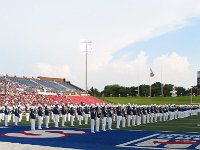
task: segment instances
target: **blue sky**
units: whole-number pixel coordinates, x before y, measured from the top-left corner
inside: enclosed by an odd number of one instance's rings
[[[17,0],[1,1],[0,10],[0,51],[1,55],[0,74],[4,74],[32,77],[42,76],[59,77],[65,78],[74,84],[83,88],[85,87],[85,56],[80,49],[80,39],[88,39],[93,41],[93,48],[92,53],[88,55],[88,88],[92,86],[102,90],[106,84],[119,84],[125,86],[131,86],[141,84],[149,84],[149,67],[156,73],[151,82],[161,81],[165,83],[171,83],[180,86],[189,87],[196,84],[196,71],[200,69],[199,54],[198,49],[200,46],[199,42],[200,36],[200,1],[196,0],[169,0],[165,1],[155,0],[107,0],[58,0],[60,1],[52,0]]]
[[[130,61],[136,57],[135,53],[136,54],[138,53],[142,50],[144,51],[150,56],[148,57],[153,58],[165,53],[177,52],[181,55],[187,56],[189,61],[195,66],[199,66],[200,62],[199,45],[200,36],[199,38],[200,28],[200,19],[198,18],[194,18],[189,21],[189,24],[184,27],[171,32],[166,33],[162,35],[157,36],[150,39],[134,43],[132,43],[123,48],[122,48],[115,53],[113,55],[113,59],[119,59],[119,57],[123,56],[124,53],[128,53],[131,52],[132,54],[129,59]]]

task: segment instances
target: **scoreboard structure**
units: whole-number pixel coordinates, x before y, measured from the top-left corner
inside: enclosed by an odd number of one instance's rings
[[[198,71],[197,74],[197,95],[200,96],[200,71]]]

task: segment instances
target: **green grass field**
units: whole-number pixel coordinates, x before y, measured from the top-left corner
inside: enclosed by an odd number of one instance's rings
[[[189,96],[184,96],[180,97],[98,97],[98,98],[110,103],[119,104],[117,103],[124,104],[129,104],[127,103],[136,104],[144,105],[149,104],[175,104],[180,105],[187,104],[191,104],[191,97]],[[200,96],[193,96],[192,98],[192,102],[195,103],[199,103],[200,105]]]
[[[121,128],[121,130],[138,130],[157,131],[168,131],[187,132],[199,132],[200,130],[200,120],[200,112],[199,114],[195,116],[191,116],[186,118],[173,120],[171,121],[159,122],[155,123],[143,124],[139,126]],[[114,103],[116,104],[118,103],[125,104],[129,103],[134,104],[143,104],[141,105],[148,104],[190,104],[190,97],[174,97],[176,98],[168,97],[155,97],[149,98],[141,97],[127,98],[103,97],[101,99],[110,103]],[[90,128],[90,123],[89,121],[89,125],[85,125],[79,126],[77,120],[75,120],[74,125],[75,128]],[[23,119],[21,123],[18,124],[21,126],[30,126],[30,122],[26,122],[24,116]],[[193,97],[193,103],[200,103],[200,97]],[[113,122],[113,124],[112,128],[116,130],[116,122]],[[54,124],[51,120],[49,126],[53,128]],[[65,123],[66,127],[70,127],[70,122]],[[4,124],[3,120],[2,122],[1,120],[0,125],[4,125]],[[9,125],[13,125],[13,123],[9,123]],[[36,122],[36,129],[37,127],[37,120]],[[59,126],[61,126],[61,123],[59,123]]]

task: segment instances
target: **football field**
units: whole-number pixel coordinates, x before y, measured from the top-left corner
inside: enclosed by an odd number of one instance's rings
[[[86,125],[78,126],[77,120],[74,127],[70,127],[69,123],[68,121],[65,128],[53,128],[53,122],[50,123],[50,128],[48,129],[43,128],[42,130],[30,131],[30,124],[23,119],[21,123],[16,128],[11,122],[8,128],[4,128],[2,121],[0,128],[0,146],[5,150],[12,148],[16,150],[35,149],[41,149],[45,150],[48,149],[52,150],[73,149],[86,149],[90,150],[97,149],[95,150],[102,149],[163,149],[200,149],[200,137],[199,133],[200,127],[198,125],[200,121],[200,114],[192,116],[186,118],[169,121],[164,121],[155,123],[143,124],[139,126],[129,127],[119,129],[121,130],[115,128],[116,125],[114,121],[113,126],[112,125],[113,130],[107,131],[102,131],[94,133],[90,133],[90,126]],[[36,124],[37,127],[37,121]]]

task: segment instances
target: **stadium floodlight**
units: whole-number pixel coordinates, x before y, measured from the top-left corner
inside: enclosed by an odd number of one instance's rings
[[[85,89],[87,93],[88,92],[87,81],[87,54],[92,52],[92,41],[87,39],[81,39],[80,42],[80,46],[81,52],[84,52],[86,57],[86,66],[85,70],[86,68],[85,77],[85,87],[86,85]]]

